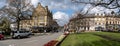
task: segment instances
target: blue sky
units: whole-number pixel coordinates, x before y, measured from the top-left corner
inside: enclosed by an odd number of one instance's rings
[[[75,3],[74,3],[70,0],[32,0],[32,3],[36,5],[37,5],[37,2],[39,2],[44,6],[48,6],[50,10],[54,13],[59,12],[57,11],[63,12],[69,15],[70,16],[76,12],[76,11],[80,11],[85,5],[82,5],[78,3],[79,4]]]
[[[87,11],[88,8],[92,7],[90,4],[86,5],[76,4],[71,2],[71,0],[31,0],[31,3],[36,7],[39,1],[43,6],[48,6],[49,8],[53,13],[54,14],[59,11],[59,12],[63,12],[67,14],[69,15],[67,16],[70,16],[76,12],[76,11],[80,11],[82,8],[83,12]],[[100,12],[103,13],[105,11],[110,11],[110,10],[103,7],[100,7],[98,6],[89,11],[92,11],[92,13],[98,12],[96,13]],[[5,0],[0,0],[0,7],[3,7],[5,4],[6,3]],[[117,9],[112,9],[111,8],[111,12],[113,10],[114,11],[115,10],[117,13]],[[86,0],[86,1],[87,1],[88,0]],[[85,7],[85,8],[84,9],[84,7]],[[103,10],[103,11],[102,12],[102,10]]]
[[[63,12],[69,15],[70,17],[75,11],[71,9],[61,10],[52,9],[52,12],[55,13],[58,11],[59,11]]]
[[[59,21],[58,22],[59,24],[63,24],[61,26],[63,26],[63,25],[68,23],[71,16],[73,16],[74,13],[77,11],[81,11],[82,10],[82,13],[85,13],[88,10],[88,8],[94,7],[91,4],[79,4],[79,3],[73,3],[73,2],[71,2],[71,0],[31,0],[31,3],[34,5],[34,7],[36,7],[39,1],[41,3],[41,5],[45,7],[45,6],[48,6],[49,10],[51,10],[53,14],[53,17],[54,19],[58,19]],[[97,6],[90,10],[88,13],[93,13],[94,14],[94,13],[103,13],[106,12],[106,13],[110,13],[112,11],[118,12],[118,9],[116,8],[116,9],[108,9],[104,7],[101,7],[101,6]],[[3,7],[6,4],[5,0],[0,0],[0,7]],[[87,1],[87,0],[86,0]],[[59,18],[59,19],[58,18]]]
[[[63,25],[68,23],[70,19],[71,15],[72,17],[73,15],[76,11],[80,11],[84,6],[85,5],[82,5],[71,2],[71,0],[32,0],[32,3],[36,5],[36,2],[42,2],[40,3],[44,6],[48,6],[49,8],[53,13],[53,18],[59,20],[57,21],[59,25],[63,26]]]
[[[48,6],[49,10],[51,10],[53,14],[53,19],[57,19],[58,24],[61,26],[63,26],[63,25],[68,23],[70,18],[71,15],[72,17],[72,13],[73,15],[75,11],[79,9],[79,6],[78,8],[76,4],[72,4],[71,0],[32,0],[32,5],[33,3],[36,8],[38,2],[40,2],[42,6]]]
[[[53,14],[53,16],[53,18],[56,19],[60,20],[60,23],[62,23],[61,27],[62,25],[63,27],[63,25],[68,23],[70,18],[70,15],[71,17],[73,13],[74,15],[75,11],[78,11],[81,7],[80,5],[79,8],[77,4],[74,4],[70,1],[72,0],[31,0],[31,2],[34,6],[35,8],[37,6],[38,2],[40,2],[42,6],[45,6],[43,7],[48,6],[49,10],[51,10]],[[5,0],[3,1],[4,0],[0,0],[0,7],[2,7],[6,4]],[[58,16],[56,17],[54,17],[54,16]],[[57,18],[60,17],[59,19]],[[63,20],[64,20],[64,21],[63,22]],[[59,22],[58,22],[58,23],[59,23]]]
[[[5,4],[5,0],[0,0],[0,7],[3,7]]]

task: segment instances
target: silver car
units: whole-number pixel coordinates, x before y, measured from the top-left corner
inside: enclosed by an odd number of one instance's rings
[[[13,31],[11,32],[12,38],[18,38],[19,39],[25,37],[29,37],[30,35],[30,31],[24,31],[20,30],[22,31]]]

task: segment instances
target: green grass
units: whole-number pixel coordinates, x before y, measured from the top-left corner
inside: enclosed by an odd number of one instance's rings
[[[117,38],[120,39],[120,33],[116,33],[108,32],[96,32],[98,33],[94,33],[96,34],[108,36],[113,38]]]
[[[112,40],[107,39],[97,35],[94,34],[98,34],[101,35],[110,36],[111,38],[115,38],[120,39],[120,34],[118,33],[102,32],[88,32],[90,33],[86,32],[88,33],[75,34],[71,34],[67,37],[65,39],[60,45],[61,46],[120,46],[119,42],[120,44],[120,42]]]

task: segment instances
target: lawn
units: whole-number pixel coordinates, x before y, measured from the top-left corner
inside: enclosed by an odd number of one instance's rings
[[[91,34],[102,36],[108,37],[114,39],[118,40],[119,39],[120,41],[120,33],[116,33],[108,32],[95,32]]]
[[[64,41],[59,45],[62,46],[120,46],[120,43],[119,45],[120,41],[116,41],[120,39],[120,33],[116,33],[106,32],[87,32],[87,33],[73,34],[68,35],[68,37],[66,37]],[[104,37],[103,38],[103,36],[104,36]],[[109,40],[109,38],[110,38],[110,39]]]

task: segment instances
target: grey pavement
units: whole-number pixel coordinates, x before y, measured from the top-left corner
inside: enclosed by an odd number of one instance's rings
[[[0,42],[0,46],[43,46],[43,45],[51,40],[53,40],[57,38],[62,34],[64,33],[60,32],[58,33],[49,33],[46,35],[44,35],[33,37],[21,39],[15,39],[1,40]]]

